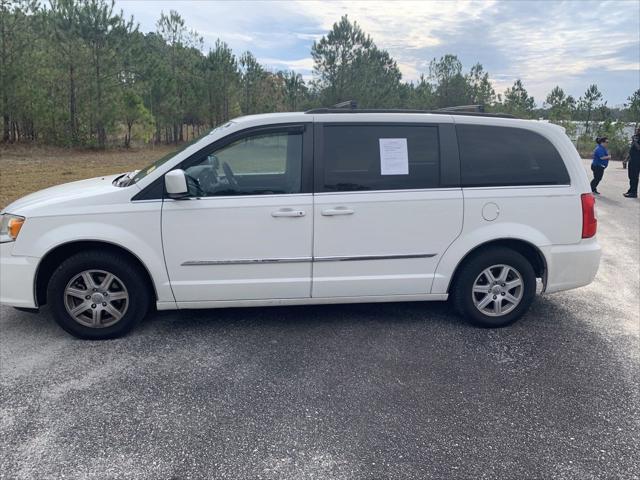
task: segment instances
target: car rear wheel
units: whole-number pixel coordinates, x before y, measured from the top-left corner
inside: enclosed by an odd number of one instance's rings
[[[475,253],[462,267],[453,289],[453,300],[458,312],[473,324],[482,327],[501,327],[511,324],[522,316],[529,308],[535,295],[536,287],[536,277],[533,268],[528,260],[519,253],[509,249],[491,248]]]
[[[77,337],[87,339],[104,339],[120,337],[130,331],[145,315],[148,310],[150,299],[149,288],[140,269],[115,253],[110,252],[86,251],[75,255],[64,261],[54,272],[49,283],[47,297],[56,321],[67,332]]]

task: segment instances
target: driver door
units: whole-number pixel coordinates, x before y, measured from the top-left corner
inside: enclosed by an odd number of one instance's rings
[[[181,200],[163,199],[162,230],[165,259],[171,286],[176,300],[182,308],[205,302],[303,298],[310,297],[311,287],[313,200],[311,187],[312,179],[313,131],[310,124],[267,127],[233,134],[183,162],[180,166],[188,176],[191,196]]]

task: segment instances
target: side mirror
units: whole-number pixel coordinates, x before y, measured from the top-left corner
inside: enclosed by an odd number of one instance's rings
[[[184,170],[180,169],[176,169],[169,172],[165,175],[165,186],[167,193],[170,198],[177,199],[183,198],[188,196],[188,192],[187,181],[186,176]]]

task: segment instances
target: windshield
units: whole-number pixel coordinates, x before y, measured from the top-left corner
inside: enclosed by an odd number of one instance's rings
[[[129,184],[137,183],[139,181],[155,170],[169,160],[206,136],[227,128],[232,125],[232,122],[228,122],[200,136],[185,144],[180,148],[168,154],[157,160],[150,165],[138,171]]]

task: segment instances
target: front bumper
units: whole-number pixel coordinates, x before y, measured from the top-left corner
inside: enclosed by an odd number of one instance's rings
[[[541,247],[547,263],[547,278],[544,292],[550,293],[573,289],[590,284],[594,279],[598,271],[601,255],[601,248],[595,239],[582,240],[579,244]]]
[[[14,256],[12,254],[14,242],[9,242],[0,244],[0,304],[24,308],[37,308],[35,297],[35,277],[39,259],[34,257]]]

